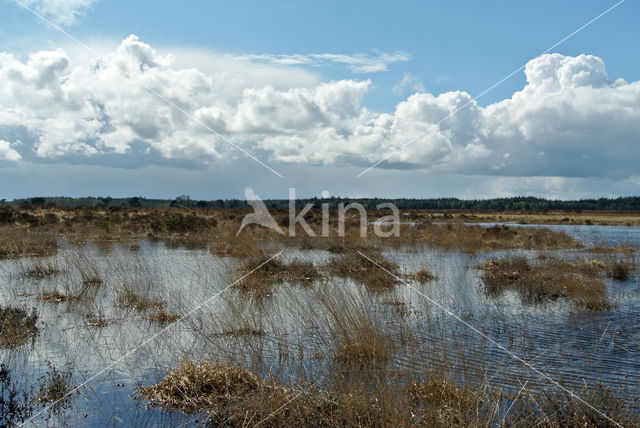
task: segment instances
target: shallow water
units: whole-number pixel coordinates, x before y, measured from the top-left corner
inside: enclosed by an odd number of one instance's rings
[[[34,385],[47,369],[47,361],[61,368],[69,362],[73,368],[73,384],[84,384],[57,415],[46,411],[32,422],[53,425],[194,425],[198,416],[158,411],[133,398],[137,386],[157,382],[182,359],[230,359],[254,366],[256,359],[273,362],[273,367],[285,367],[277,375],[285,379],[296,374],[287,370],[290,361],[300,356],[307,371],[321,377],[327,361],[309,356],[329,352],[322,322],[309,323],[309,314],[322,318],[322,311],[317,311],[317,291],[320,287],[360,296],[361,286],[348,280],[332,279],[311,285],[281,284],[273,286],[273,295],[257,303],[229,286],[237,277],[238,261],[213,256],[209,251],[167,247],[160,243],[141,241],[139,251],[133,252],[126,246],[115,245],[109,248],[63,246],[53,260],[64,268],[62,274],[50,279],[25,278],[21,273],[31,260],[0,260],[0,300],[4,303],[38,310],[40,333],[35,341],[13,350],[0,348],[0,356],[21,385]],[[640,382],[640,289],[637,276],[624,282],[609,281],[609,297],[618,306],[612,310],[590,311],[560,300],[541,304],[523,304],[514,292],[491,298],[483,292],[479,270],[473,268],[485,258],[507,255],[537,257],[537,251],[504,251],[471,255],[426,247],[421,252],[389,250],[383,253],[400,264],[401,272],[412,272],[424,267],[438,276],[435,282],[400,284],[393,293],[380,293],[367,297],[376,303],[371,306],[397,338],[405,336],[409,329],[421,345],[396,357],[393,370],[417,371],[437,361],[447,360],[462,377],[473,372],[491,379],[491,384],[517,391],[526,381],[529,389],[546,388],[554,381],[572,389],[601,382],[611,385],[637,386]],[[166,312],[190,315],[188,320],[167,326],[146,319],[142,313],[116,305],[118,286],[132,281],[156,298],[167,302]],[[597,245],[627,245],[640,249],[640,227],[553,225],[552,229],[565,231],[588,246]],[[75,265],[88,262],[96,263],[105,284],[96,287],[93,303],[46,303],[37,298],[42,292],[76,286],[81,280]],[[266,335],[253,338],[221,336],[222,329],[237,327],[229,313],[251,314],[252,322],[260,324]],[[279,257],[307,259],[321,265],[334,256],[322,251],[301,251],[288,249]],[[550,252],[567,258],[596,257],[584,250]],[[102,315],[110,323],[103,327],[88,325],[87,315]],[[512,224],[518,227],[538,227]]]

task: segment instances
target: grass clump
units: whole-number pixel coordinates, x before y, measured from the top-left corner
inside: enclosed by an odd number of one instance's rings
[[[422,268],[417,271],[411,274],[407,275],[408,278],[417,280],[418,281],[422,283],[426,283],[436,279],[436,276],[430,272],[430,271],[425,268]]]
[[[168,324],[176,322],[181,319],[182,316],[167,312],[163,309],[161,309],[151,315],[146,317],[147,320],[155,322],[162,324]]]
[[[39,331],[37,325],[38,315],[34,308],[29,312],[23,309],[10,307],[0,307],[0,347],[10,348],[14,348],[25,343],[30,339],[35,338]]]
[[[153,309],[161,310],[165,306],[164,302],[151,298],[150,296],[135,292],[132,288],[124,287],[120,292],[117,301],[118,305],[124,308],[133,309],[144,312]]]
[[[212,362],[184,362],[171,372],[159,383],[152,386],[140,388],[138,392],[139,396],[148,399],[153,404],[176,408],[186,412],[201,410],[232,401],[241,399],[249,393],[256,390],[261,384],[260,379],[249,371],[217,361]]]
[[[42,279],[54,277],[60,273],[58,266],[53,262],[48,262],[36,261],[29,267],[23,270],[23,275],[27,277],[38,279]]]
[[[263,253],[261,255],[249,258],[239,269],[242,275],[242,279],[235,284],[234,287],[243,290],[252,292],[255,294],[265,296],[271,294],[270,289],[271,285],[285,281],[296,282],[301,283],[310,282],[322,277],[319,271],[311,262],[296,261],[284,262],[278,259]]]
[[[607,268],[607,274],[611,279],[619,281],[624,281],[628,279],[632,274],[635,270],[635,264],[633,261],[625,260],[616,260],[610,264]]]
[[[68,364],[63,370],[59,370],[53,363],[48,362],[48,369],[45,375],[39,378],[39,391],[35,400],[41,403],[56,403],[56,409],[64,408],[67,404],[72,388],[71,384],[72,372]]]
[[[0,232],[0,259],[16,258],[29,256],[36,257],[52,256],[57,252],[58,248],[57,241],[52,237],[48,235],[42,234],[31,233],[25,230],[12,227],[4,227]]]
[[[606,286],[601,277],[602,270],[605,265],[597,261],[574,263],[552,259],[533,264],[523,257],[509,259],[493,259],[482,263],[479,267],[483,272],[483,280],[487,290],[491,294],[497,294],[507,289],[515,289],[520,295],[523,301],[530,302],[537,302],[548,299],[564,298],[591,309],[606,309],[610,307],[606,294]]]
[[[378,252],[369,252],[364,255],[357,253],[349,253],[343,256],[334,258],[327,266],[329,272],[336,276],[348,278],[365,285],[372,290],[384,290],[392,288],[399,282],[398,264],[386,258]]]
[[[581,244],[565,233],[542,227],[529,228],[502,226],[485,227],[460,223],[450,223],[446,224],[421,224],[416,227],[406,225],[402,230],[400,238],[391,237],[386,239],[391,243],[396,245],[411,244],[424,244],[451,249],[458,249],[466,252],[473,253],[489,249],[551,249],[580,248]]]

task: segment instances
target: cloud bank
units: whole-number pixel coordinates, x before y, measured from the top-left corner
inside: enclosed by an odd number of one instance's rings
[[[640,158],[640,83],[608,78],[603,60],[591,55],[568,56],[549,54],[530,60],[525,69],[527,84],[510,98],[483,108],[473,100],[471,95],[461,90],[437,95],[418,91],[397,105],[392,113],[375,113],[362,106],[362,99],[371,86],[370,80],[344,80],[318,83],[311,79],[299,79],[287,86],[282,78],[278,85],[234,79],[234,73],[178,65],[172,56],[161,54],[132,35],[115,50],[88,63],[74,63],[64,50],[36,52],[23,62],[7,52],[0,55],[0,158],[6,161],[67,162],[134,167],[167,163],[192,166],[214,165],[232,160],[240,154],[222,139],[151,93],[161,95],[228,139],[266,160],[298,164],[365,167],[388,156],[379,167],[468,175],[581,177],[637,175]],[[277,67],[274,74],[292,72],[288,67]]]

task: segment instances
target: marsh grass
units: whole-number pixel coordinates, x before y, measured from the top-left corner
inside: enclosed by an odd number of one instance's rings
[[[380,239],[380,245],[390,245],[396,247],[422,245],[428,245],[453,250],[458,250],[470,253],[475,253],[486,250],[507,249],[556,249],[579,248],[583,246],[564,232],[556,231],[543,227],[529,228],[502,226],[487,227],[457,223],[437,224],[423,223],[416,226],[406,225],[401,225],[400,237],[391,237]]]
[[[562,426],[613,427],[611,419],[626,426],[637,426],[639,420],[632,408],[626,407],[607,389],[599,388],[578,392],[588,403],[597,403],[611,421],[568,394],[525,390],[523,394],[514,395],[488,391],[484,386],[461,386],[450,380],[443,373],[428,372],[423,380],[380,379],[382,388],[369,388],[363,383],[340,383],[340,387],[328,388],[313,382],[305,381],[287,385],[277,379],[261,377],[246,369],[227,363],[186,361],[170,372],[157,384],[139,388],[136,395],[138,399],[145,399],[152,405],[185,412],[207,412],[210,426],[242,427],[259,425],[274,426],[316,426],[320,427],[349,426],[375,427],[382,426],[514,426],[524,425],[549,427]]]
[[[28,266],[22,268],[23,275],[30,278],[39,279],[51,278],[61,273],[61,271],[56,262],[52,261],[35,260]]]
[[[52,256],[58,251],[58,245],[56,239],[48,234],[40,233],[33,233],[26,229],[21,229],[14,227],[9,227],[5,226],[0,229],[0,259],[27,257],[35,257]]]
[[[102,285],[103,282],[98,265],[95,260],[82,253],[77,253],[71,261],[71,263],[76,269],[80,276],[82,284],[87,285]]]
[[[120,307],[130,309],[134,309],[143,312],[154,309],[161,310],[165,307],[166,303],[147,294],[137,292],[134,288],[127,285],[124,285],[119,291],[117,302]]]
[[[436,276],[427,269],[425,268],[421,268],[418,270],[410,274],[406,275],[406,277],[410,279],[414,279],[422,283],[426,283],[432,281],[436,279]]]
[[[545,299],[565,298],[590,309],[607,309],[611,307],[606,294],[606,285],[602,279],[602,274],[607,265],[596,260],[575,263],[554,259],[545,260],[535,264],[530,263],[527,259],[520,257],[509,259],[493,259],[485,262],[478,266],[483,272],[483,279],[487,292],[491,294],[498,294],[507,289],[515,289],[524,301],[531,302],[539,302]]]
[[[343,256],[336,257],[328,264],[327,269],[329,273],[338,277],[349,278],[357,282],[365,285],[371,290],[387,290],[393,288],[399,281],[399,268],[398,264],[386,258],[379,252],[370,252],[364,255],[357,253],[349,253]]]
[[[146,316],[147,320],[155,322],[162,324],[168,324],[176,322],[181,319],[182,316],[167,312],[163,309],[160,309],[150,315]]]
[[[24,344],[29,340],[34,338],[38,335],[39,331],[37,324],[39,318],[37,313],[34,308],[29,312],[23,309],[11,307],[4,307],[0,306],[0,347],[10,348],[14,348]]]
[[[73,374],[69,363],[62,369],[58,369],[52,362],[47,362],[48,368],[46,374],[40,377],[38,393],[36,397],[36,401],[44,405],[53,404],[53,408],[49,409],[55,413],[59,413],[65,410],[70,404],[70,393],[72,389],[71,381]]]
[[[288,282],[302,284],[309,284],[322,277],[321,272],[310,262],[294,260],[286,262],[262,252],[261,254],[247,259],[238,269],[242,278],[234,285],[234,288],[251,293],[255,296],[267,297],[273,294],[272,285],[287,281]]]

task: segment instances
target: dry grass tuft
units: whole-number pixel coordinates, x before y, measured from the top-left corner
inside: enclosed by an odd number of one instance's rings
[[[3,227],[0,231],[0,259],[14,258],[30,256],[35,257],[50,256],[55,254],[58,249],[57,241],[52,237],[47,234],[40,234],[32,233],[27,230],[14,227]]]
[[[48,302],[59,303],[65,302],[70,300],[74,300],[76,299],[72,296],[64,294],[58,291],[51,291],[49,292],[43,292],[41,295],[41,300]]]
[[[160,310],[164,308],[165,304],[164,302],[151,298],[150,296],[137,293],[130,288],[124,287],[126,288],[121,289],[117,300],[117,302],[120,306],[124,308],[134,309],[140,311],[147,311],[152,309],[156,309]]]
[[[245,328],[241,328],[231,329],[224,332],[225,335],[236,336],[262,336],[266,333],[262,330],[249,327],[243,327]]]
[[[436,279],[436,276],[430,272],[430,271],[425,268],[422,268],[417,271],[406,276],[410,279],[414,279],[422,283],[426,283]]]
[[[610,307],[606,294],[606,286],[601,277],[602,270],[605,265],[597,261],[574,263],[553,259],[543,261],[537,264],[532,264],[524,258],[494,259],[485,262],[478,267],[483,271],[483,279],[488,292],[492,294],[499,293],[506,289],[515,289],[524,301],[531,302],[539,302],[546,298],[554,300],[558,298],[565,298],[591,309],[606,309]]]
[[[350,278],[357,282],[362,283],[372,290],[386,290],[392,288],[399,282],[398,265],[394,262],[386,258],[378,252],[365,253],[366,257],[358,253],[350,253],[344,256],[334,258],[327,266],[329,272],[333,275],[346,278]]]
[[[392,237],[381,240],[396,246],[422,244],[458,250],[473,253],[488,249],[548,249],[581,248],[581,244],[565,233],[542,227],[529,228],[502,226],[485,227],[473,225],[467,225],[460,223],[450,223],[448,224],[421,224],[416,227],[403,225],[399,238]]]
[[[595,246],[590,249],[591,252],[605,254],[631,254],[635,252],[634,248],[627,246],[612,247],[600,246]]]
[[[168,324],[176,322],[181,319],[180,315],[169,313],[162,309],[161,309],[151,315],[146,317],[147,320],[155,322],[162,324]]]
[[[14,348],[23,344],[37,335],[39,330],[36,325],[38,320],[38,316],[34,308],[30,313],[20,308],[6,307],[0,307],[0,347],[10,348]]]
[[[636,269],[635,260],[618,260],[612,262],[607,268],[607,275],[611,278],[618,281],[624,281],[628,279],[633,273]]]
[[[256,390],[261,384],[260,379],[249,371],[231,366],[232,365],[216,361],[214,362],[184,362],[171,372],[159,383],[152,386],[140,388],[138,392],[139,396],[148,399],[153,404],[176,408],[188,412],[210,408],[216,405],[242,399],[249,393]]]
[[[32,278],[39,279],[50,278],[59,274],[60,270],[54,262],[48,262],[36,261],[29,267],[23,270],[23,275]]]
[[[239,269],[243,277],[234,287],[246,291],[250,291],[262,296],[271,295],[270,286],[277,283],[285,281],[304,283],[308,283],[321,278],[321,274],[312,262],[293,261],[285,263],[264,253],[258,256],[255,256],[247,260]]]

